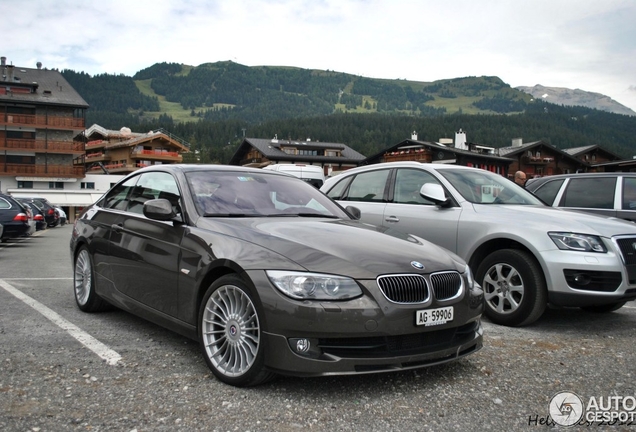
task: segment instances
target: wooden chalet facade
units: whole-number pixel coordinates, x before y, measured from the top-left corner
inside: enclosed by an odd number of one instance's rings
[[[465,136],[461,131],[456,136],[455,145],[451,142],[444,144],[437,142],[420,141],[414,132],[411,138],[403,141],[375,155],[369,157],[365,160],[365,164],[372,164],[385,162],[408,161],[415,161],[425,163],[446,163],[479,168],[507,176],[509,164],[513,161],[495,154],[494,148],[472,143],[467,143],[461,139]]]
[[[322,167],[325,175],[328,176],[334,173],[361,165],[366,157],[344,144],[306,140],[279,139],[275,137],[272,139],[244,138],[239,147],[230,160],[228,165],[248,166],[261,168],[271,164],[299,164],[314,165]]]
[[[113,174],[127,174],[146,166],[160,164],[170,164],[181,163],[183,159],[182,154],[189,151],[189,144],[177,137],[163,130],[151,131],[147,133],[135,133],[124,127],[117,131],[106,129],[98,125],[93,125],[82,133],[86,142],[85,147],[86,153],[75,160],[75,164],[85,167],[87,173],[96,174],[104,173]]]
[[[47,182],[52,179],[57,182],[74,181],[84,176],[84,167],[73,165],[73,159],[84,152],[83,143],[74,139],[77,133],[85,128],[85,112],[89,106],[84,100],[68,83],[58,71],[42,69],[39,62],[36,69],[19,67],[6,63],[6,57],[0,57],[0,176],[11,177],[9,184],[31,185],[35,182]]]
[[[525,172],[528,178],[558,174],[587,171],[590,165],[563,151],[543,141],[539,141],[527,143],[522,143],[521,139],[515,139],[512,146],[499,148],[497,153],[501,156],[512,160],[507,176],[511,179],[515,172],[519,170]]]

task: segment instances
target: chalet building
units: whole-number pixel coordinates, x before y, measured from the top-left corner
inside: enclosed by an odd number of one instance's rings
[[[467,142],[465,132],[460,129],[455,135],[455,139],[442,139],[438,142],[430,142],[418,140],[417,132],[413,132],[410,140],[403,141],[377,154],[366,159],[365,164],[402,161],[416,161],[424,163],[448,163],[484,169],[506,176],[508,175],[508,167],[513,160],[495,154],[495,148]]]
[[[68,83],[58,71],[42,69],[40,62],[35,69],[15,66],[7,63],[6,57],[0,57],[0,190],[7,193],[9,188],[23,188],[30,189],[73,182],[84,176],[84,167],[73,165],[73,159],[84,152],[83,143],[74,139],[78,132],[85,128],[85,112],[89,106],[84,100]]]
[[[523,143],[521,138],[516,138],[512,140],[512,145],[508,147],[502,147],[498,149],[498,155],[511,159],[512,161],[509,167],[508,177],[512,178],[515,172],[519,170],[524,171],[528,178],[539,176],[544,176],[556,174],[571,173],[587,171],[589,164],[543,141],[538,141],[527,143]]]
[[[92,174],[106,173],[111,174],[127,174],[146,166],[160,164],[174,164],[183,162],[182,153],[189,152],[190,144],[162,129],[145,133],[133,133],[129,128],[123,127],[119,130],[109,130],[95,124],[81,133],[82,137],[86,142],[85,147],[86,153],[75,159],[74,163],[79,166],[85,167],[87,173]]]
[[[597,145],[590,145],[581,147],[566,149],[563,151],[590,165],[587,171],[608,172],[636,172],[636,159],[623,159],[619,156],[609,151],[604,149]]]
[[[322,167],[325,175],[327,176],[361,165],[364,160],[365,156],[357,152],[344,144],[314,141],[309,139],[304,140],[278,139],[276,135],[273,139],[244,138],[239,147],[230,160],[229,165],[249,166],[261,168],[271,164],[299,164],[316,165]]]

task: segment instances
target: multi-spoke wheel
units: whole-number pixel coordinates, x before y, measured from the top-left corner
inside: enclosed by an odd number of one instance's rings
[[[274,375],[264,370],[263,365],[263,352],[261,327],[258,310],[252,298],[249,290],[241,279],[236,276],[228,275],[217,280],[208,290],[203,299],[199,315],[199,331],[201,346],[206,361],[217,378],[226,383],[238,386],[256,385],[269,379]]]
[[[75,256],[74,275],[74,294],[77,305],[83,312],[95,312],[104,310],[108,308],[109,304],[96,294],[94,281],[92,260],[88,249],[83,245]]]
[[[542,270],[532,255],[524,251],[513,249],[495,251],[485,258],[478,267],[477,280],[482,286],[485,295],[486,307],[485,313],[495,323],[512,326],[519,326],[529,324],[539,318],[545,309],[547,302],[547,294]]]

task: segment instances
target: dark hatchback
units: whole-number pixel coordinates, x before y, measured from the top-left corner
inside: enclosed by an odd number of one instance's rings
[[[1,236],[1,240],[5,243],[8,239],[15,238],[29,235],[32,228],[29,221],[28,212],[24,206],[11,196],[3,194],[0,194],[0,222],[3,226],[3,230]]]
[[[85,209],[74,225],[70,244],[74,273],[74,296],[81,311],[94,312],[113,305],[199,341],[204,359],[219,380],[237,386],[255,385],[273,378],[276,374],[306,376],[383,372],[419,368],[456,360],[481,349],[483,332],[480,319],[484,306],[483,293],[463,259],[424,240],[358,222],[349,213],[312,186],[296,178],[269,171],[216,165],[162,165],[140,169],[122,180],[93,205]]]
[[[42,230],[47,229],[47,224],[44,215],[44,211],[36,206],[30,199],[26,198],[14,198],[24,206],[29,206],[33,215],[33,218],[36,224],[36,230],[38,231]]]

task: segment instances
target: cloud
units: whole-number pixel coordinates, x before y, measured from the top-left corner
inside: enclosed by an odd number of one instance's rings
[[[175,62],[196,66],[203,63],[230,60],[250,66],[275,65],[334,70],[368,77],[425,81],[466,76],[498,76],[512,86],[541,84],[548,86],[575,88],[606,94],[636,110],[636,96],[629,90],[636,65],[636,3],[628,0],[581,1],[531,0],[520,2],[457,0],[446,2],[430,0],[180,0],[153,1],[104,0],[99,2],[76,0],[32,0],[27,2],[3,2],[3,15],[12,17],[10,27],[5,28],[3,55],[16,64],[29,67],[40,61],[47,67],[62,69],[67,68],[92,74],[111,73],[131,75],[158,62]]]

